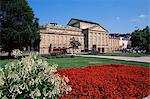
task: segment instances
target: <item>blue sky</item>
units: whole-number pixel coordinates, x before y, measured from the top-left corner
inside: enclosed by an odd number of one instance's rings
[[[28,0],[30,5],[32,8],[35,14],[40,20],[40,24],[44,24],[54,22],[64,25],[66,25],[71,18],[76,18],[85,20],[90,21],[96,22],[103,26],[104,27],[111,33],[129,33],[134,31],[135,29],[140,28],[140,29],[143,28],[148,25],[150,26],[150,4],[149,0]]]

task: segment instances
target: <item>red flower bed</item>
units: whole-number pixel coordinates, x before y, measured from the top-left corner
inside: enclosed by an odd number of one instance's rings
[[[65,51],[61,50],[58,50],[54,51],[49,51],[49,53],[63,53]]]
[[[150,78],[149,68],[147,68],[140,66],[130,66],[126,65],[110,64],[106,64],[108,65],[96,66],[90,66],[83,68],[77,68],[63,69],[58,71],[59,74],[64,75],[69,78],[70,82],[68,83],[71,85],[72,89],[72,91],[59,98],[80,99],[96,99],[100,98],[105,99],[130,99],[135,99],[140,98],[138,99],[148,96],[150,93],[150,81],[149,76]]]

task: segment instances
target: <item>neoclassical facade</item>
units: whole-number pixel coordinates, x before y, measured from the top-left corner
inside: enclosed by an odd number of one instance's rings
[[[110,39],[108,30],[107,30],[103,27],[100,24],[88,21],[77,19],[72,18],[68,23],[67,26],[57,25],[59,24],[53,23],[52,23],[40,28],[41,41],[40,44],[40,53],[43,54],[47,54],[50,52],[48,51],[62,50],[66,51],[68,53],[72,53],[72,49],[68,47],[70,47],[70,39],[74,37],[77,40],[81,43],[81,46],[79,46],[79,49],[75,49],[75,53],[79,53],[83,51],[87,51],[94,50],[100,52],[104,52],[104,53],[108,52],[112,52],[112,50],[116,50],[118,46],[116,44],[120,44],[118,42],[117,40],[112,38]],[[114,48],[114,43],[115,45],[115,47]]]
[[[75,53],[78,53],[82,51],[80,50],[84,50],[84,36],[82,32],[82,29],[72,27],[68,26],[64,26],[58,25],[54,23],[53,23],[46,25],[47,26],[41,28],[40,31],[41,38],[40,47],[40,54],[46,54],[50,51],[61,50],[68,52],[66,53],[71,53],[72,51],[72,49],[68,47],[70,47],[70,39],[74,37],[77,40],[81,43],[81,46],[79,46],[79,49],[75,49]]]
[[[117,36],[110,35],[109,38],[109,52],[113,52],[125,49],[132,47],[131,46],[130,36],[129,38],[125,37]]]
[[[113,52],[121,49],[120,46],[120,37],[116,37],[110,36],[109,39],[109,52]]]
[[[108,42],[109,38],[109,35],[107,30],[97,23],[87,21],[76,19],[71,19],[68,24],[70,26],[76,27],[82,29],[82,31],[84,35],[84,47],[85,51],[91,50],[95,49],[94,50],[101,52],[108,52],[109,48],[109,40]]]

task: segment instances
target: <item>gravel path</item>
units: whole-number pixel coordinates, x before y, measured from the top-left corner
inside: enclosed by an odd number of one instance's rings
[[[114,59],[121,60],[131,61],[142,62],[149,62],[150,64],[150,57],[146,56],[142,57],[130,57],[116,56],[104,56],[90,55],[75,55],[77,56],[90,57],[104,58]]]

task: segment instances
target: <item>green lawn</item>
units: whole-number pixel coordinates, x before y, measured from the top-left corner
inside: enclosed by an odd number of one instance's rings
[[[146,56],[150,56],[150,54],[136,53],[107,53],[103,54],[97,54],[100,56],[121,56],[134,57],[139,57]]]
[[[6,59],[4,60],[0,60],[0,67],[2,67],[6,64],[12,61],[12,59]]]
[[[139,62],[133,62],[118,60],[109,59],[97,58],[81,57],[75,57],[73,58],[60,58],[46,59],[49,63],[50,64],[58,64],[58,69],[64,68],[68,68],[81,67],[89,66],[94,65],[110,64],[123,64],[134,65],[132,66],[136,65],[148,67],[150,67],[150,64],[149,63]],[[0,60],[0,65],[1,67],[8,63],[9,62],[13,60],[11,59],[7,59],[3,60]]]
[[[51,64],[53,64],[54,63],[59,65],[59,69],[62,68],[67,68],[82,67],[94,65],[110,64],[122,64],[133,65],[137,65],[146,67],[150,67],[150,64],[149,63],[139,62],[132,62],[119,60],[107,59],[101,58],[97,58],[81,57],[76,57],[72,58],[63,58],[51,59],[47,59],[47,61]]]

